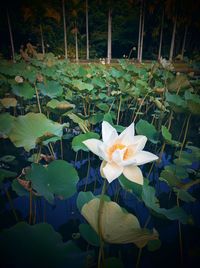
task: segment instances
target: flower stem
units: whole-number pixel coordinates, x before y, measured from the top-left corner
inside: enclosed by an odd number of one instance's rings
[[[98,215],[98,229],[100,240],[99,256],[98,259],[98,268],[101,268],[101,258],[102,260],[102,267],[105,267],[104,252],[103,248],[104,246],[103,236],[102,231],[102,218],[104,202],[104,195],[106,191],[106,179],[104,179],[104,181],[100,198],[99,208]]]
[[[133,122],[135,122],[139,112],[140,112],[140,111],[145,100],[149,93],[149,91],[144,97],[142,100],[138,109],[136,112],[135,116],[133,120]]]
[[[19,219],[18,216],[14,207],[13,201],[8,190],[9,189],[4,188],[6,189],[4,189],[8,200],[13,213],[14,217],[17,223],[18,221],[19,223]]]
[[[90,152],[88,155],[88,164],[87,171],[86,180],[84,188],[84,193],[85,191],[86,193],[88,180],[90,168]]]
[[[185,131],[183,140],[181,146],[181,148],[179,154],[179,159],[182,152],[183,148],[185,144],[186,139],[188,131],[190,119],[191,118],[191,114],[190,113],[187,119]]]
[[[142,252],[142,248],[139,248],[139,250],[136,264],[136,268],[139,268],[140,261]]]
[[[182,268],[183,265],[183,249],[182,236],[181,227],[181,223],[182,222],[178,221],[179,235],[179,240],[180,254],[180,262]],[[177,193],[177,206],[180,207],[179,202],[179,197]]]
[[[29,224],[33,223],[32,222],[32,213],[33,215],[32,210],[33,201],[32,198],[32,188],[30,189],[29,204]]]
[[[39,97],[38,91],[36,85],[35,87],[35,91],[38,105],[39,113],[42,113],[41,108]]]
[[[119,124],[120,112],[121,108],[121,104],[122,100],[121,95],[120,97],[118,109],[117,120],[117,126]]]

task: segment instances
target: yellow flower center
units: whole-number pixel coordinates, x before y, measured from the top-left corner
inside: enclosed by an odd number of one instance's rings
[[[134,152],[131,148],[127,148],[125,152],[124,151],[123,160],[127,160],[128,159],[132,156],[133,156]]]
[[[111,160],[112,156],[112,155],[117,149],[121,150],[125,148],[126,146],[122,144],[115,144],[111,146],[108,150],[108,155]]]
[[[127,149],[125,151],[123,156],[123,160],[127,160],[128,159],[132,156],[133,156],[134,152],[133,149],[129,148],[126,148],[126,147],[126,146],[122,144],[117,144],[117,143],[113,145],[108,149],[108,156],[110,160],[112,159],[112,155],[117,149],[121,150],[125,148]]]

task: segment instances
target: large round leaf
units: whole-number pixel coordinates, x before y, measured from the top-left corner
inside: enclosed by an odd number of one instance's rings
[[[10,133],[9,132],[9,137],[16,147],[24,147],[26,151],[30,151],[31,149],[35,148],[38,139],[44,136],[48,137],[55,136],[61,137],[63,133],[63,127],[66,125],[62,125],[58,123],[56,123],[46,118],[47,117],[43,114],[42,114],[29,113],[24,116],[20,116],[16,118],[13,124],[13,126]]]
[[[143,247],[147,244],[149,240],[153,240],[158,238],[158,235],[156,231],[152,232],[146,229],[141,229],[139,222],[135,216],[127,212],[116,203],[114,202],[110,202],[104,201],[101,216],[101,231],[103,240],[109,243],[119,244],[134,243],[139,247]],[[99,209],[100,201],[98,198],[94,198],[94,199],[84,205],[81,211],[82,214],[90,224],[97,233],[99,233],[98,223],[99,215]]]
[[[46,95],[52,98],[62,95],[63,89],[63,87],[56,81],[51,80],[53,81],[48,81],[45,83],[38,83],[37,85],[39,90],[40,90],[43,95]]]
[[[137,121],[136,127],[136,130],[138,135],[144,135],[153,143],[157,143],[158,141],[158,133],[154,126],[154,125],[149,123],[145,120],[140,119],[138,123]]]
[[[73,85],[75,89],[77,89],[81,91],[85,90],[88,91],[92,91],[94,87],[93,85],[88,83],[82,82],[82,80],[75,79],[72,81],[72,85]]]
[[[99,236],[97,234],[89,224],[80,224],[79,227],[79,231],[83,238],[90,244],[94,246],[97,246],[97,248],[100,244]]]
[[[164,139],[166,142],[167,143],[173,146],[177,147],[181,145],[178,141],[172,139],[172,135],[169,131],[165,126],[162,126],[161,131],[162,131],[162,135]]]
[[[200,99],[199,95],[195,94],[193,94],[189,91],[187,90],[184,95],[186,102],[187,100],[187,105],[191,113],[194,114],[199,115],[200,113]]]
[[[53,112],[55,113],[62,114],[70,110],[70,109],[74,109],[75,107],[75,105],[70,103],[66,101],[59,101],[56,99],[52,99],[52,100],[48,102],[46,106]]]
[[[1,168],[0,169],[0,188],[1,186],[1,185],[4,180],[5,179],[17,176],[17,173],[13,172],[12,171]]]
[[[43,165],[33,163],[26,177],[26,178],[32,182],[32,187],[38,194],[43,196],[51,203],[53,203],[54,195],[56,195],[62,198],[68,198],[72,196],[76,191],[76,185],[78,181],[78,175],[76,171],[72,165],[67,162],[63,160],[55,160],[50,163],[47,167],[41,166]]]
[[[0,114],[0,135],[1,135],[5,138],[7,137],[10,132],[12,128],[13,123],[15,118],[8,113],[2,113],[4,114]]]
[[[75,267],[84,267],[83,263],[84,257],[80,249],[71,241],[63,243],[61,235],[57,232],[55,232],[51,225],[43,223],[38,224],[31,226],[24,222],[20,222],[14,226],[9,229],[4,230],[0,236],[1,261],[5,267],[10,267],[33,268],[37,267],[38,268],[47,267],[51,268],[60,267]]]
[[[173,111],[177,113],[182,113],[187,112],[187,104],[185,100],[180,96],[176,94],[171,94],[168,92],[165,93],[166,99],[166,100],[169,104]]]
[[[87,152],[89,151],[87,147],[83,144],[83,140],[84,142],[85,140],[95,138],[93,139],[98,139],[100,138],[99,134],[92,132],[88,132],[84,134],[79,134],[79,135],[74,137],[72,141],[72,147],[75,152],[79,151],[80,150],[86,151]]]
[[[11,84],[12,92],[16,95],[24,98],[25,99],[32,99],[35,93],[35,89],[27,82],[22,82],[24,83],[13,83]]]
[[[147,207],[148,207],[157,213],[164,216],[169,219],[172,220],[178,220],[184,224],[187,223],[188,219],[188,216],[184,210],[180,207],[175,206],[171,208],[167,209],[165,208],[161,208],[159,204],[159,200],[157,198],[155,194],[155,189],[151,186],[149,186],[146,180],[144,182],[142,194],[142,199]]]

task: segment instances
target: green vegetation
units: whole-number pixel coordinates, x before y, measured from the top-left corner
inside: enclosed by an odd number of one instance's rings
[[[123,267],[122,260],[108,254],[108,248],[115,244],[134,243],[139,249],[138,266],[142,248],[146,246],[150,252],[159,250],[162,242],[159,238],[159,229],[147,226],[151,219],[162,219],[169,223],[176,220],[179,227],[180,249],[183,250],[181,224],[195,224],[191,214],[185,210],[185,204],[195,202],[198,197],[194,190],[200,183],[198,167],[191,165],[198,161],[200,156],[199,141],[197,136],[200,107],[199,87],[200,83],[193,77],[177,73],[157,62],[137,67],[128,60],[120,60],[117,66],[98,64],[81,65],[59,60],[51,53],[45,55],[43,61],[32,57],[27,64],[22,59],[13,64],[5,60],[0,63],[1,88],[0,103],[0,123],[1,147],[6,149],[1,152],[0,186],[1,192],[6,194],[16,222],[23,220],[32,225],[22,222],[1,233],[0,247],[7,265],[12,255],[13,262],[22,267],[27,267],[27,261],[37,266],[41,258],[40,250],[48,255],[43,266],[54,267],[55,262],[60,267],[68,265],[80,267],[93,267],[90,263],[100,266],[106,263]],[[88,139],[100,139],[100,126],[103,121],[109,122],[118,132],[122,132],[131,122],[135,122],[136,133],[148,137],[148,149],[159,156],[159,161],[143,168],[144,185],[137,184],[126,179],[122,174],[119,178],[118,189],[110,197],[104,184],[101,197],[94,194],[98,187],[97,178],[92,178],[93,192],[87,191],[91,183],[88,179],[90,167],[95,162],[100,170],[100,161],[91,154],[83,142]],[[38,207],[37,202],[44,199],[52,205],[57,199],[66,200],[78,192],[77,207],[88,223],[80,223],[78,240],[82,238],[90,247],[91,251],[82,251],[71,241],[63,243],[60,236],[47,224],[42,224],[36,216]],[[141,225],[136,217],[120,200],[119,188],[146,206],[149,215],[146,224]],[[17,196],[29,198],[29,219],[23,219],[14,208],[10,185]],[[87,160],[88,170],[85,180],[72,163],[78,159],[78,154]],[[161,205],[162,200],[161,193],[155,187],[163,182],[168,190],[168,198],[170,205]],[[31,249],[26,253],[26,258],[22,260],[21,252],[28,249],[31,244]],[[163,155],[171,155],[171,160],[166,164]],[[18,156],[24,154],[24,163],[19,163]],[[99,229],[99,211],[101,211],[101,229]],[[84,191],[78,187],[79,182],[84,186]],[[99,254],[94,250],[99,247]],[[20,251],[16,251],[20,243]],[[3,211],[0,217],[4,217]],[[182,262],[184,257],[181,253]]]

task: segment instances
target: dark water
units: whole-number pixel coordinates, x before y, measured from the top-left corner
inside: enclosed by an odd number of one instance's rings
[[[153,252],[149,252],[145,247],[143,250],[141,260],[140,267],[180,267],[179,237],[177,221],[171,221],[153,216],[151,216],[147,226],[148,229],[156,228],[159,234],[159,237],[162,242],[161,248],[157,251]],[[37,202],[36,223],[43,222],[51,224],[55,230],[61,233],[64,241],[67,241],[74,238],[74,234],[79,232],[79,224],[85,221],[78,210],[76,204],[77,193],[73,196],[66,200],[55,199],[55,204],[51,205],[41,197]],[[200,244],[199,240],[200,236],[200,201],[184,204],[184,208],[193,218],[193,225],[181,225],[183,248],[184,263],[181,267],[197,267],[200,260]],[[101,194],[102,183],[102,179],[99,172],[99,162],[94,156],[90,156],[91,166],[87,177],[88,158],[86,154],[79,155],[76,164],[74,161],[75,155],[66,148],[66,160],[72,163],[78,172],[80,180],[77,186],[77,192],[84,190],[85,184],[87,181],[87,191],[91,191],[96,195]],[[140,223],[143,228],[150,215],[149,209],[133,195],[123,190],[120,185],[117,179],[109,185],[106,195],[110,196],[112,200],[115,198],[116,191],[119,191],[119,204],[137,217]],[[165,207],[169,202],[169,195],[170,189],[165,183],[158,180],[159,173],[162,168],[170,163],[171,159],[171,154],[164,153],[161,164],[155,168],[149,178],[150,182],[155,185],[156,193],[159,197],[161,206]],[[135,267],[138,251],[135,246],[129,244],[127,245],[113,245],[105,250],[109,256],[118,256],[119,252],[125,268]],[[20,220],[28,220],[29,210],[29,197],[18,197],[13,193],[13,198],[14,206],[19,216]],[[18,165],[15,167],[18,173],[24,167],[29,164],[26,160],[28,156],[22,151],[15,148],[7,141],[2,144],[2,149],[5,151],[9,143],[10,152],[17,156]],[[6,203],[5,207],[1,205],[1,228],[7,228],[15,224],[10,208],[10,204]],[[86,250],[87,244],[83,238],[73,240],[81,249]],[[190,190],[194,197],[199,197],[199,186],[195,186]],[[143,168],[143,174],[147,176],[148,168]],[[199,169],[198,163],[193,163],[193,168]],[[6,188],[10,186],[10,182],[6,182]],[[3,196],[2,202],[5,201],[5,196]]]

